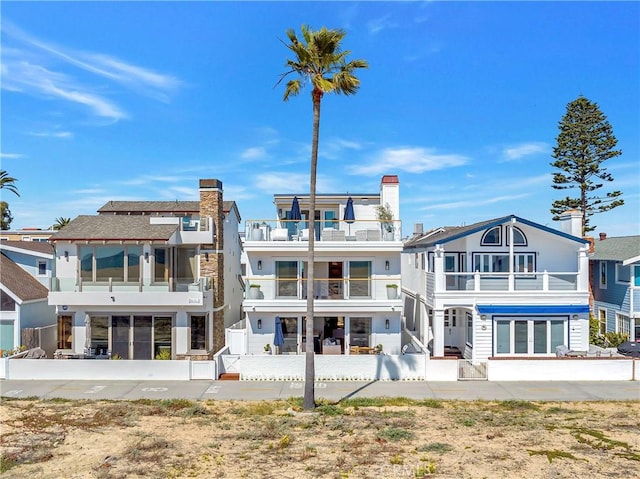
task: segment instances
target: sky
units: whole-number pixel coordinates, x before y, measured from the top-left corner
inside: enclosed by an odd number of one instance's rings
[[[582,95],[597,103],[611,125],[623,154],[603,164],[615,180],[598,191],[622,190],[625,205],[591,218],[591,224],[612,237],[639,234],[640,224],[640,2],[270,2],[211,2],[21,2],[4,0],[1,5],[1,168],[16,179],[20,197],[1,189],[13,217],[11,229],[51,226],[57,218],[93,214],[109,200],[198,200],[198,179],[211,177],[222,181],[225,200],[235,200],[243,220],[276,218],[273,194],[308,194],[312,125],[310,87],[284,103],[284,83],[276,85],[291,55],[285,45],[287,29],[300,30],[301,25],[345,29],[343,44],[351,59],[366,59],[370,68],[356,72],[362,84],[356,96],[326,95],[322,101],[317,193],[378,194],[383,174],[399,175],[401,218],[405,237],[418,222],[426,229],[467,224],[513,214],[544,225],[558,227],[549,210],[554,200],[564,198],[567,192],[552,189],[552,151],[567,104]]]

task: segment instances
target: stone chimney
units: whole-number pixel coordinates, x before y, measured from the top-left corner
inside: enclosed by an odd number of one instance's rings
[[[581,238],[582,236],[582,213],[578,210],[574,209],[570,209],[562,213],[559,218],[560,226],[560,230],[565,233]]]
[[[607,236],[607,233],[605,232],[601,232],[600,234],[599,232],[599,237],[600,241],[602,241],[606,240]]]
[[[211,218],[215,236],[212,244],[201,244],[201,253],[204,249],[208,254],[200,254],[200,271],[201,277],[212,278],[214,292],[213,303],[213,309],[210,313],[213,320],[213,341],[211,354],[222,348],[224,344],[224,298],[224,230],[223,195],[222,182],[216,179],[201,179],[199,183],[200,201],[200,216],[201,222],[207,221]]]

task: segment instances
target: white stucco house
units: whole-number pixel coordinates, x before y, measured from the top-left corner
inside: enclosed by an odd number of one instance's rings
[[[200,201],[110,201],[100,208],[97,215],[78,216],[49,239],[55,248],[56,275],[47,301],[56,308],[58,328],[58,354],[71,357],[118,356],[124,359],[208,359],[224,345],[224,328],[240,320],[243,291],[240,267],[241,245],[237,228],[241,219],[235,202],[223,200],[222,182],[214,179],[204,179],[199,182]]]
[[[276,220],[253,219],[246,222],[244,249],[246,257],[246,272],[247,294],[243,304],[244,320],[237,328],[229,330],[228,341],[230,352],[247,356],[264,354],[265,344],[273,351],[277,317],[283,328],[284,343],[278,352],[282,355],[301,355],[311,343],[316,355],[343,357],[373,353],[379,344],[385,354],[399,354],[401,350],[402,313],[400,263],[402,247],[399,213],[399,180],[394,174],[382,177],[379,192],[366,194],[342,193],[316,195],[314,283],[314,339],[308,340],[305,333],[307,298],[306,280],[309,237],[309,195],[274,194]],[[387,206],[393,220],[380,222],[377,209],[380,205]],[[299,220],[291,220],[294,197],[298,202],[301,215]],[[345,215],[349,202],[353,208],[353,216]]]
[[[573,350],[588,351],[589,283],[589,242],[580,237],[580,212],[572,211],[562,216],[559,229],[549,228],[513,214],[465,226],[435,228],[424,233],[419,232],[405,242],[402,257],[403,290],[405,298],[404,313],[408,324],[428,347],[433,357],[456,356],[473,361],[481,361],[490,358],[555,356],[558,345]]]

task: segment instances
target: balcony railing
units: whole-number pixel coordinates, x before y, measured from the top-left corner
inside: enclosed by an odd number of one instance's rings
[[[401,241],[401,220],[395,220],[387,222],[381,222],[377,220],[357,220],[350,222],[337,220],[323,220],[315,221],[315,239],[320,242],[337,241],[355,241],[359,242],[372,241]],[[309,229],[308,222],[303,220],[296,222],[289,220],[248,220],[245,225],[245,241],[256,241],[278,242],[287,241],[309,241]]]
[[[315,299],[324,300],[393,300],[400,299],[400,292],[399,279],[379,278],[348,279],[344,278],[316,278],[314,282],[314,291]],[[249,300],[265,299],[270,300],[307,300],[307,280],[300,278],[265,278],[257,277],[247,279],[247,286],[245,298]]]
[[[111,278],[104,282],[85,282],[80,278],[76,279],[68,278],[51,278],[51,286],[50,290],[53,292],[187,292],[191,291],[204,292],[213,290],[213,277],[204,277],[197,280],[191,281],[183,279],[178,279],[170,278],[168,282],[146,284],[142,281],[136,282],[121,282],[115,281]]]
[[[578,291],[578,272],[553,272],[517,273],[477,272],[475,273],[444,273],[445,291],[568,291]],[[435,273],[429,272],[427,276],[427,284],[435,289]]]

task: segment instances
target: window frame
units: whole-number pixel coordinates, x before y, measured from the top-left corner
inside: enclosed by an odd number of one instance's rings
[[[522,230],[519,227],[515,226],[511,226],[512,229],[513,227],[514,232],[517,232],[522,236],[523,242],[521,243],[514,241],[514,246],[528,246],[528,241],[526,236]],[[505,245],[508,246],[510,245],[509,238],[510,234],[507,234],[505,240]]]
[[[47,260],[38,260],[37,263],[37,271],[38,269],[37,275],[43,277],[43,276],[47,276]]]
[[[525,316],[521,317],[494,317],[493,340],[494,356],[549,356],[555,353],[555,348],[560,345],[568,343],[569,336],[568,331],[569,318],[565,316],[548,316],[542,317]],[[544,325],[544,338],[545,352],[535,352],[540,343],[536,341],[536,335],[541,325]],[[561,341],[553,335],[558,331],[562,332]],[[504,339],[508,341],[508,351],[504,350]],[[522,346],[526,346],[526,351],[521,350]],[[506,331],[507,339],[503,336]],[[517,335],[518,331],[520,335],[518,339]],[[505,325],[509,327],[505,329]],[[523,330],[522,326],[526,326]]]
[[[615,262],[615,280],[616,284],[628,286],[631,284],[632,272],[630,265],[624,265],[620,262]],[[627,272],[627,280],[620,279],[620,269],[625,268]]]
[[[208,313],[190,313],[188,317],[188,339],[189,351],[191,354],[196,353],[206,353],[210,348],[210,342],[209,335],[210,337]],[[204,348],[199,348],[197,343],[195,348],[194,345],[194,329],[193,322],[194,318],[202,319],[204,331],[202,333],[204,337]],[[199,339],[198,342],[203,341]]]
[[[502,246],[502,225],[497,225],[485,230],[481,238],[480,245],[483,246]],[[489,234],[493,232],[493,231],[497,231],[497,238],[496,242],[489,242],[485,239]]]
[[[607,262],[605,261],[600,261],[599,264],[599,281],[598,279],[600,289],[607,289],[608,276],[607,267]]]

